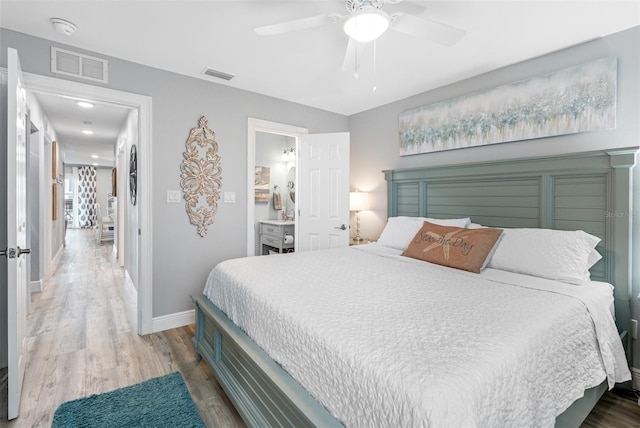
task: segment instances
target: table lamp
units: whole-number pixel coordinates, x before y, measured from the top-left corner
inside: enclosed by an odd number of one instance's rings
[[[355,243],[360,244],[363,240],[360,236],[360,223],[359,212],[365,210],[369,210],[369,197],[368,193],[364,192],[354,192],[350,192],[350,211],[356,211],[356,235],[354,239]]]

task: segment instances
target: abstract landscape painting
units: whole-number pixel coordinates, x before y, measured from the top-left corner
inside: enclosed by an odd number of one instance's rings
[[[399,120],[400,156],[462,148],[475,146],[615,128],[616,123],[617,59],[612,56],[515,83],[437,103],[401,113]]]

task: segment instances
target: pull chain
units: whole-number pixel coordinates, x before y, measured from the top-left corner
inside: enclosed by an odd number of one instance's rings
[[[353,42],[355,45],[355,63],[354,78],[357,79],[359,78],[358,68],[358,43],[355,39]],[[355,23],[355,27],[356,35],[358,32],[358,22],[359,22],[356,18]]]
[[[359,67],[358,60],[358,41],[357,43],[354,39],[355,49],[355,63],[354,78],[357,79],[359,78],[359,74],[358,71]]]
[[[377,44],[377,40],[374,40],[373,43],[373,86],[372,91],[376,93],[377,88],[376,83],[376,70]]]

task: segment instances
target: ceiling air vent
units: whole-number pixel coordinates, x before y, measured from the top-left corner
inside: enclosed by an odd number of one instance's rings
[[[51,50],[51,71],[56,74],[60,74],[73,76],[99,82],[108,83],[108,61],[106,60],[85,55],[70,51],[52,47]]]
[[[209,68],[204,68],[206,69],[202,72],[206,75],[213,77],[218,78],[229,81],[235,77],[234,75],[223,72]]]

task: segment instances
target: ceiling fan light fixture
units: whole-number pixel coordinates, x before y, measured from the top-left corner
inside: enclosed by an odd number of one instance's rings
[[[390,27],[390,20],[388,15],[384,12],[371,6],[363,7],[359,10],[351,15],[346,21],[343,28],[346,34],[351,38],[359,42],[366,43],[374,40],[381,36]]]

